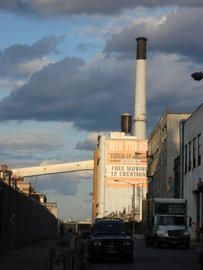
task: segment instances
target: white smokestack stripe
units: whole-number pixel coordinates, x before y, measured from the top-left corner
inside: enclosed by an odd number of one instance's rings
[[[135,136],[139,139],[146,139],[146,45],[147,39],[144,37],[140,37],[136,39],[137,41],[137,52],[136,71],[136,75],[135,96],[135,105],[134,124],[134,136]]]

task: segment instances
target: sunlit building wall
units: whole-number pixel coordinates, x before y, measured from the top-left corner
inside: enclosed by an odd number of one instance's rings
[[[95,217],[102,217],[110,215],[122,215],[126,216],[132,214],[133,184],[135,185],[135,217],[138,221],[142,219],[142,200],[146,198],[147,186],[147,178],[146,174],[147,168],[147,140],[137,140],[137,138],[133,136],[129,136],[122,132],[113,132],[108,136],[101,135],[98,139],[98,155],[95,161],[97,165],[97,184],[95,180],[94,182],[97,186],[97,195],[92,197],[97,198],[95,202],[93,202],[93,209],[95,206]]]
[[[149,181],[148,190],[149,197],[173,198],[175,193],[174,192],[174,161],[180,153],[180,130],[179,126],[181,121],[187,119],[190,115],[190,113],[177,113],[177,111],[171,110],[167,108],[161,117],[159,121],[155,127],[152,131],[149,137],[148,144],[148,177]]]
[[[203,159],[202,161],[203,153],[203,127],[202,123],[203,115],[203,103],[197,109],[186,121],[182,123],[182,131],[183,137],[181,146],[182,148],[182,154],[181,158],[182,162],[182,166],[183,192],[184,197],[187,201],[187,213],[188,217],[191,217],[191,239],[199,239],[199,230],[203,225]]]

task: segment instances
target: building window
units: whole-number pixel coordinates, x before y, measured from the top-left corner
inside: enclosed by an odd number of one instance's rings
[[[191,169],[191,142],[189,142],[189,157],[188,170],[189,172]]]
[[[197,150],[197,156],[198,160],[197,161],[197,165],[200,166],[201,164],[201,147],[200,140],[201,134],[199,134],[197,138],[197,145],[198,143]]]
[[[188,157],[186,156],[188,156],[187,152],[187,148],[188,148],[186,144],[185,147],[185,173],[187,173],[187,169],[188,165],[187,163]]]
[[[193,141],[193,168],[197,167],[196,166],[196,138],[194,138]]]

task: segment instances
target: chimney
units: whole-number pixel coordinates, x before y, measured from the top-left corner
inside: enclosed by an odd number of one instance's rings
[[[135,96],[135,100],[134,121],[134,136],[135,136],[139,139],[146,139],[146,47],[147,39],[144,37],[139,37],[136,39],[137,43],[137,50],[136,71],[136,77]]]

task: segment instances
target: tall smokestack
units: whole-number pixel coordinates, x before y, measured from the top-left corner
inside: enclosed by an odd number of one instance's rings
[[[137,50],[136,71],[136,79],[135,94],[135,98],[134,129],[134,136],[135,136],[139,139],[146,139],[146,47],[147,39],[144,37],[139,37],[136,39],[137,43]]]

